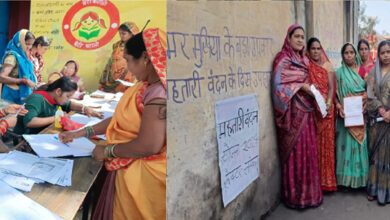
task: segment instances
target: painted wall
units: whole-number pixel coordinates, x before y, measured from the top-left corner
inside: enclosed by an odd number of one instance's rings
[[[269,83],[272,60],[281,47],[288,27],[294,20],[294,8],[292,3],[260,2],[183,2],[168,2],[167,8],[168,52],[168,152],[167,203],[167,214],[169,219],[257,219],[272,207],[279,198],[280,166],[277,151]],[[260,177],[247,188],[224,209],[222,204],[216,135],[215,112],[215,101],[252,93],[256,93],[259,102]],[[198,46],[203,44],[204,48]]]
[[[280,201],[280,188],[281,180],[280,167],[270,93],[270,72],[274,57],[281,48],[288,28],[291,24],[298,22],[307,28],[311,28],[311,33],[320,38],[331,60],[336,68],[340,63],[339,49],[346,38],[344,31],[344,7],[342,2],[315,2],[309,8],[307,2],[281,1],[248,2],[202,1],[195,2],[169,1],[167,5],[168,55],[168,128],[167,215],[169,219],[258,219]],[[259,131],[260,176],[234,200],[224,208],[222,202],[215,122],[215,101],[252,93],[256,94],[259,105]],[[251,43],[251,39],[260,39],[260,50],[255,43]],[[250,43],[245,44],[247,36]],[[313,17],[307,19],[308,14]],[[245,50],[247,45],[249,53]]]

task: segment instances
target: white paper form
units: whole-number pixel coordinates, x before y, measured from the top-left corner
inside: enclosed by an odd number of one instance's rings
[[[17,173],[1,168],[0,169],[0,179],[9,185],[17,189],[27,192],[31,191],[32,188],[35,182],[34,180]]]
[[[54,184],[56,184],[58,180],[64,174],[64,168],[67,162],[65,160],[61,160],[49,158],[40,158],[32,154],[22,152],[18,151],[11,151],[4,157],[0,160],[0,168],[12,171],[18,173],[27,177],[36,178]]]
[[[320,110],[322,117],[325,118],[327,114],[326,108],[326,104],[323,97],[319,91],[318,91],[314,85],[313,86],[312,84],[310,88],[315,97],[316,102]]]
[[[36,202],[32,200],[16,190],[9,186],[4,182],[0,181],[0,204],[1,210],[0,215],[0,219],[15,220],[22,220],[26,219],[33,220],[43,220],[41,219],[50,220],[56,220],[61,218],[50,211]]]
[[[345,116],[344,120],[345,124],[345,127],[359,126],[364,125],[363,110],[363,103],[362,96],[355,96],[351,97],[344,97],[343,102],[344,100],[344,112]]]
[[[119,79],[115,80],[121,83],[125,86],[130,87],[136,85],[133,83],[129,82]]]
[[[66,144],[61,143],[58,138],[58,134],[38,134],[36,135],[23,135],[24,138],[39,157],[55,157],[72,156],[76,157],[85,156],[91,156],[92,152],[96,145],[87,139],[88,138],[83,137],[75,139],[71,142]]]
[[[84,124],[90,126],[98,123],[102,121],[102,119],[94,117],[89,117],[85,115],[77,113],[74,113],[70,118],[71,120],[81,124]]]

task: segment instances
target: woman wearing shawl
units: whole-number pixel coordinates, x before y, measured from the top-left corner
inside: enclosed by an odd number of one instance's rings
[[[110,171],[104,184],[93,219],[143,219],[166,219],[166,34],[158,29],[148,29],[136,35],[127,42],[124,56],[127,61],[129,69],[140,82],[126,90],[115,110],[113,117],[105,120],[100,123],[76,132],[64,132],[60,134],[60,138],[64,143],[80,137],[106,133],[107,141],[107,146],[96,145],[92,156],[99,161],[105,160],[106,169]]]
[[[77,83],[79,92],[85,92],[86,90],[85,86],[82,79],[77,75],[79,68],[79,64],[74,60],[70,60],[66,62],[64,68],[60,71],[62,72],[54,72],[49,75],[48,79],[48,83],[51,83],[60,78],[64,76],[69,77],[75,82]]]
[[[370,128],[369,155],[369,159],[370,169],[367,187],[368,199],[373,200],[376,196],[379,203],[383,205],[390,202],[390,150],[390,95],[390,41],[382,41],[378,47],[378,60],[375,67],[372,69],[367,81],[367,110],[373,124]],[[376,118],[383,117],[383,121],[377,122]]]
[[[307,45],[308,56],[310,60],[309,69],[310,80],[320,92],[325,100],[327,100],[327,108],[328,114],[324,119],[319,111],[315,111],[314,115],[316,127],[316,136],[318,148],[319,164],[321,187],[323,191],[336,191],[337,187],[335,173],[335,154],[334,150],[335,146],[334,144],[335,138],[335,118],[333,100],[335,89],[334,91],[335,83],[335,72],[321,45],[320,41],[316,38],[310,38]]]
[[[283,190],[282,194],[286,205],[295,208],[303,208],[313,206],[318,206],[322,201],[323,197],[320,182],[316,138],[313,111],[314,109],[314,101],[310,87],[310,80],[308,70],[309,61],[304,54],[304,33],[303,28],[299,25],[293,25],[288,29],[282,50],[277,54],[273,64],[272,81],[272,94],[277,130],[279,150],[282,164],[283,186]]]
[[[375,62],[370,55],[370,47],[367,41],[363,39],[361,39],[358,43],[358,51],[361,58],[362,64],[359,69],[359,75],[366,81],[371,69],[375,66]]]
[[[364,80],[359,76],[358,71],[361,64],[360,57],[353,45],[347,42],[342,48],[341,52],[343,60],[342,65],[336,72],[337,84],[337,94],[336,107],[339,113],[339,116],[336,125],[336,177],[338,185],[355,188],[366,186],[369,171],[368,160],[366,130],[366,125],[350,127],[346,128],[344,125],[344,113],[343,100],[345,97],[358,96],[363,96],[363,103],[365,103],[366,96]]]
[[[33,34],[27,30],[23,29],[16,33],[12,39],[8,44],[6,48],[5,53],[2,60],[2,68],[0,74],[0,83],[3,83],[1,98],[8,100],[15,103],[20,104],[24,103],[25,99],[30,95],[36,86],[37,80],[33,70],[33,65],[29,58],[29,52],[34,42],[35,38]]]
[[[118,30],[121,40],[113,45],[113,52],[111,57],[108,62],[102,75],[100,81],[100,90],[107,92],[124,92],[128,88],[115,80],[119,79],[130,82],[134,82],[134,78],[127,68],[127,64],[125,59],[123,58],[123,54],[126,42],[136,34],[140,31],[139,30],[135,23],[131,22],[126,22],[121,24]]]
[[[50,41],[46,36],[41,36],[37,38],[36,38],[32,47],[30,57],[29,57],[33,64],[34,68],[34,73],[37,79],[37,84],[39,84],[43,83],[42,80],[41,73],[44,67],[43,56],[44,52],[45,54],[49,47],[51,42]]]

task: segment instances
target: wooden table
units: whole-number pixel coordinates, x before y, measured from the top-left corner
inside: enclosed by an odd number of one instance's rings
[[[25,193],[25,195],[47,208],[54,213],[64,219],[73,219],[81,206],[87,194],[98,175],[102,167],[103,163],[97,161],[90,157],[79,157],[77,158],[69,158],[75,161],[74,162],[72,176],[72,185],[69,187],[64,187],[57,185],[53,185],[49,183],[35,184],[30,192]],[[54,133],[58,133],[62,130],[56,128],[52,125],[41,132],[41,134]],[[98,141],[92,140],[96,144],[104,144],[103,140]]]

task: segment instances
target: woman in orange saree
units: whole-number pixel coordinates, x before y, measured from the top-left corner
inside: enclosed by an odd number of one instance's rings
[[[124,52],[125,45],[128,40],[139,32],[139,30],[136,24],[132,22],[125,22],[121,24],[118,30],[121,40],[117,42],[113,45],[113,51],[111,56],[105,68],[99,81],[100,85],[99,89],[106,92],[112,92],[114,93],[119,92],[123,92],[128,88],[115,80],[119,79],[130,82],[134,82],[134,77],[128,69],[126,61],[123,56]]]
[[[127,89],[116,107],[113,117],[105,120],[95,125],[76,132],[64,132],[60,134],[60,138],[64,143],[80,137],[106,133],[107,141],[105,146],[97,145],[93,152],[93,157],[99,161],[105,161],[105,167],[109,172],[102,190],[93,219],[166,219],[166,34],[158,29],[148,29],[136,35],[126,43],[126,47],[124,55],[129,69],[139,81],[134,86]]]
[[[313,37],[308,40],[307,47],[307,53],[310,63],[308,68],[311,82],[320,92],[323,97],[326,101],[328,114],[324,119],[319,111],[315,111],[314,116],[316,128],[316,135],[317,139],[319,164],[321,187],[323,191],[336,191],[337,187],[335,173],[335,114],[333,100],[335,93],[335,72],[324,51],[319,40]]]

